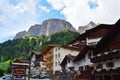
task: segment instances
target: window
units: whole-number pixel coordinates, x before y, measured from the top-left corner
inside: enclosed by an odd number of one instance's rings
[[[44,60],[43,59],[43,56],[40,56],[40,61]]]
[[[78,70],[83,70],[83,66],[82,66],[78,68],[80,69]]]
[[[89,70],[89,66],[87,64],[85,67],[85,70]]]
[[[60,51],[60,48],[57,49]]]
[[[112,62],[110,62],[106,64],[106,67],[114,67],[114,63]]]
[[[91,54],[93,53],[88,53],[88,58],[91,58]]]
[[[60,65],[60,61],[58,61],[58,65]]]
[[[58,58],[60,58],[60,52],[58,55]]]
[[[96,69],[103,69],[103,64],[100,64],[96,66]]]
[[[70,63],[70,59],[68,59],[68,63]]]
[[[57,47],[55,50],[57,51]]]
[[[74,67],[70,67],[70,69],[69,67],[70,71],[74,71]]]
[[[57,59],[57,54],[55,56]]]
[[[57,62],[55,62],[55,66],[57,66]]]

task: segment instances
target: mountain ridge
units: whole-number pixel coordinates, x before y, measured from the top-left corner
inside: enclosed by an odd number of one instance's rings
[[[34,36],[47,35],[52,34],[56,32],[60,32],[64,30],[68,30],[76,32],[76,29],[71,25],[72,24],[64,20],[60,19],[48,19],[42,22],[44,23],[41,24],[36,24],[30,27],[28,31],[23,31],[19,32],[15,35],[14,39],[18,39],[23,37],[26,36]]]

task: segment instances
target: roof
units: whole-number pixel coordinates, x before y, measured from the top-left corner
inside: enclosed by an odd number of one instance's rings
[[[78,61],[84,58],[86,54],[89,50],[93,50],[95,46],[93,45],[87,46],[89,45],[85,45],[83,48],[82,50],[81,48],[81,50],[77,56],[75,57],[74,62]]]
[[[102,52],[108,50],[106,49],[115,48],[119,48],[120,50],[120,19],[119,19],[108,32],[97,44],[95,49],[95,53],[93,54],[97,54],[98,52]]]
[[[74,40],[69,43],[70,44],[74,43],[79,40],[85,40],[86,38],[86,33],[83,33],[81,34],[74,39]]]
[[[16,59],[13,63],[29,63],[29,60],[20,59]]]
[[[32,51],[31,53],[30,51],[30,56],[34,55],[32,54],[38,55],[42,55],[40,53],[42,52]]]
[[[76,43],[74,42],[79,41],[86,40],[86,37],[90,37],[93,36],[91,37],[98,36],[102,36],[107,33],[108,30],[112,28],[110,27],[113,25],[107,24],[101,24],[91,29],[87,30],[86,31],[86,32],[81,34],[74,39],[74,40],[69,43],[69,44]],[[93,34],[94,32],[94,36]],[[101,31],[100,32],[100,30],[101,30]],[[98,33],[99,32],[101,33]],[[96,34],[97,33],[99,34]]]
[[[70,54],[69,54],[65,56],[60,65],[62,66],[66,64],[67,64],[67,59],[70,59],[71,61],[75,61],[74,60],[76,56],[74,56]]]
[[[72,50],[79,51],[79,47],[75,47],[71,46],[73,47],[68,46],[58,45],[49,45],[40,53],[43,55],[47,53],[48,51],[49,53],[49,50],[55,47],[58,47],[68,49]]]

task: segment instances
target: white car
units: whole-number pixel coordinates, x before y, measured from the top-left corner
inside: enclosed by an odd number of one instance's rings
[[[50,75],[49,75],[45,73],[41,73],[40,76],[40,78],[50,78]]]
[[[2,77],[2,80],[12,80],[12,75],[6,75]]]

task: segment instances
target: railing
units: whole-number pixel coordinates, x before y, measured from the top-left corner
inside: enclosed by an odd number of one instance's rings
[[[98,62],[109,60],[116,59],[114,58],[119,58],[120,56],[120,52],[118,51],[114,52],[109,52],[107,55],[103,54],[100,56],[98,56],[91,58],[91,62],[95,63]]]

